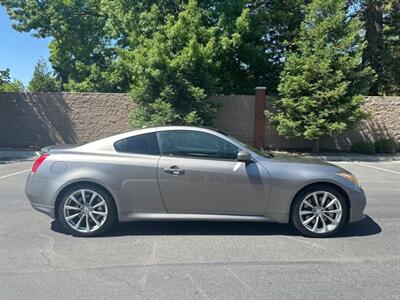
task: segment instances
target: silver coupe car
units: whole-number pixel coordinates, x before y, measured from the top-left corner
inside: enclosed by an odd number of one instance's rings
[[[43,154],[35,161],[26,183],[25,193],[34,208],[60,221],[68,232],[77,236],[95,236],[103,233],[118,221],[123,222],[139,220],[212,220],[241,221],[263,221],[293,224],[303,235],[311,237],[326,237],[334,235],[347,223],[362,219],[366,201],[365,194],[353,175],[340,167],[324,162],[290,155],[284,156],[275,156],[247,145],[225,134],[205,128],[175,126],[147,128],[124,133],[79,146],[68,145],[47,147],[42,150]]]

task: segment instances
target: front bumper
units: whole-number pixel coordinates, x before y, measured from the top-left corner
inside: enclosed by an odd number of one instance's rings
[[[365,218],[364,210],[366,206],[366,198],[364,190],[360,187],[356,191],[352,191],[350,194],[349,192],[350,204],[349,223],[355,222]]]

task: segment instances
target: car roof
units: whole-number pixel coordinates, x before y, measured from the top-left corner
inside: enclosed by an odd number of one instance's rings
[[[115,135],[104,138],[85,144],[74,149],[78,151],[87,152],[98,151],[102,152],[103,151],[115,151],[113,146],[115,142],[125,138],[148,133],[155,132],[174,130],[188,130],[205,132],[222,137],[222,138],[227,139],[227,135],[217,130],[212,129],[203,127],[189,126],[159,126],[157,127],[148,127],[133,130],[125,132]]]

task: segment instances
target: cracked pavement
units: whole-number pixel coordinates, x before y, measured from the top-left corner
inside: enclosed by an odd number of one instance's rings
[[[351,299],[355,298],[374,299],[399,299],[400,291],[400,188],[400,162],[335,163],[346,168],[357,176],[367,195],[367,218],[360,222],[347,226],[337,237],[326,239],[311,239],[300,236],[288,225],[261,223],[206,222],[135,222],[116,225],[108,235],[98,238],[75,238],[65,233],[59,224],[31,208],[23,192],[27,172],[23,172],[31,167],[33,160],[0,160],[0,299],[34,299],[95,298],[106,299],[117,298],[127,299],[321,299]]]

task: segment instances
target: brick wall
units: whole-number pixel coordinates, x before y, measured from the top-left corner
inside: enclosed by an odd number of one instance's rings
[[[86,142],[129,130],[129,112],[136,107],[127,94],[99,93],[0,93],[0,147],[39,147],[59,143],[79,143]],[[368,97],[365,106],[372,114],[371,118],[360,123],[354,128],[335,138],[330,137],[321,139],[321,149],[348,150],[353,142],[360,140],[374,140],[380,137],[393,138],[400,145],[400,97]],[[260,122],[256,122],[256,116],[260,115],[256,110],[256,103],[254,94],[249,96],[215,96],[211,99],[220,104],[221,108],[215,120],[215,127],[228,133],[248,143],[254,143],[254,139],[257,134],[254,130],[256,123],[260,126]],[[264,143],[267,148],[282,149],[311,149],[311,143],[302,139],[287,139],[278,135],[275,130],[270,127],[267,120]],[[266,108],[271,110],[271,99],[267,95]]]
[[[246,143],[252,144],[254,140],[255,105],[255,96],[242,95],[240,96],[215,96],[210,98],[220,104],[220,110],[214,124],[218,129],[228,133]]]
[[[83,143],[129,130],[129,112],[136,107],[127,94],[107,93],[8,93],[0,92],[0,147],[40,147],[60,143]],[[218,129],[231,133],[249,143],[253,143],[254,127],[254,96],[214,96],[213,100],[222,106],[215,122]]]
[[[128,130],[129,111],[135,107],[127,94],[79,93],[0,93],[0,147],[37,147],[59,143],[77,143],[90,141]]]

